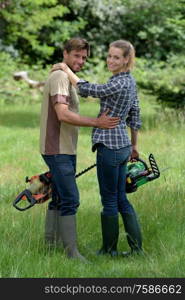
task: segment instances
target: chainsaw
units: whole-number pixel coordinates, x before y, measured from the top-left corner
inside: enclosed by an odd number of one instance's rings
[[[36,204],[40,204],[46,201],[51,198],[52,193],[52,189],[51,185],[52,179],[51,173],[49,171],[42,174],[34,176],[30,178],[26,177],[25,181],[30,184],[28,188],[22,191],[16,198],[13,203],[13,206],[20,211],[24,211],[30,208]],[[160,172],[156,162],[153,155],[149,154],[149,160],[150,166],[148,167],[147,163],[143,160],[139,158],[132,162],[127,162],[126,179],[126,193],[132,193],[136,191],[140,186],[145,184],[148,182],[158,178],[160,176]],[[94,164],[75,175],[75,179],[80,176],[96,166],[96,164]]]
[[[150,166],[149,168],[145,161],[139,158],[138,157],[136,162],[128,162],[127,166],[126,177],[126,193],[131,193],[136,191],[140,186],[145,184],[150,181],[151,181],[160,177],[160,172],[156,162],[153,155],[151,154],[150,154],[148,159],[149,159]]]

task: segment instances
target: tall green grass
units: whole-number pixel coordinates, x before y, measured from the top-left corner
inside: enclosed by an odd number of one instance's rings
[[[128,195],[138,214],[142,228],[145,256],[139,256],[126,259],[120,257],[113,259],[109,257],[99,257],[95,255],[96,251],[101,245],[100,213],[101,207],[95,168],[77,179],[80,195],[81,204],[77,215],[78,229],[78,242],[81,253],[88,259],[89,263],[85,264],[75,260],[67,259],[62,249],[58,248],[49,251],[44,243],[44,222],[47,203],[39,204],[24,212],[17,211],[12,205],[16,195],[26,188],[25,177],[34,175],[46,171],[47,169],[39,153],[39,122],[40,104],[17,104],[1,105],[0,110],[0,135],[1,139],[0,164],[0,213],[1,223],[0,228],[1,236],[0,259],[0,276],[8,278],[13,277],[50,277],[176,277],[184,277],[185,263],[184,251],[185,247],[185,190],[184,186],[185,170],[184,150],[185,146],[184,134],[185,126],[182,119],[169,112],[163,112],[157,107],[153,98],[142,95],[141,100],[143,126],[139,135],[139,143],[140,157],[147,161],[150,153],[154,155],[161,171],[160,178],[139,188],[136,193]],[[95,154],[91,152],[91,128],[81,128],[78,145],[78,162],[77,173],[95,162]],[[98,102],[81,101],[81,114],[95,116],[98,110]],[[120,227],[119,250],[127,250],[128,246],[122,222],[120,218]]]

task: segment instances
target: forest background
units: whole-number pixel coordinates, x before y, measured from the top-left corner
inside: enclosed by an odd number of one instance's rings
[[[0,140],[0,205],[2,246],[0,250],[0,277],[184,277],[185,262],[184,251],[184,206],[185,198],[184,179],[185,173],[184,169],[185,91],[185,1],[162,0],[73,0],[5,0],[0,2]],[[68,261],[60,248],[48,253],[43,242],[44,220],[47,204],[37,205],[23,213],[18,211],[11,205],[17,194],[26,188],[23,178],[44,172],[46,167],[41,159],[38,149],[40,104],[42,99],[42,87],[36,87],[24,80],[16,80],[15,72],[25,71],[31,79],[41,82],[45,81],[53,64],[62,60],[62,49],[65,41],[74,36],[86,37],[91,46],[91,55],[79,76],[90,81],[104,83],[110,75],[107,71],[105,61],[109,43],[118,39],[125,39],[132,42],[136,50],[136,64],[133,74],[136,78],[141,106],[142,126],[139,139],[140,156],[147,161],[149,153],[153,153],[162,171],[159,179],[142,187],[135,193],[129,196],[139,215],[142,228],[146,256],[126,260],[95,257],[95,253],[101,242],[100,222],[99,218],[101,207],[95,169],[78,179],[81,201],[78,218],[79,246],[82,252],[93,264],[84,266],[75,261]],[[91,150],[91,128],[81,128],[78,149],[78,172],[94,163],[95,157]],[[99,105],[98,99],[81,99],[80,113],[96,117]],[[120,221],[120,249],[127,248],[126,238]]]

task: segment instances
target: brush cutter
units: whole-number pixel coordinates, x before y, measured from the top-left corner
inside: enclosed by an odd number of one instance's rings
[[[25,181],[30,183],[30,186],[19,194],[13,202],[13,206],[20,211],[24,211],[30,208],[34,205],[43,203],[48,200],[51,196],[52,192],[51,183],[51,172],[45,172],[45,173],[31,177],[30,180],[27,176]],[[126,193],[130,193],[134,192],[142,185],[159,177],[160,175],[159,169],[153,155],[151,153],[149,156],[150,167],[148,167],[147,163],[139,158],[135,160],[137,161],[132,162],[128,162],[127,166],[126,185]],[[94,164],[75,175],[75,179],[80,176],[96,166],[96,164]],[[18,205],[19,202],[19,207]]]

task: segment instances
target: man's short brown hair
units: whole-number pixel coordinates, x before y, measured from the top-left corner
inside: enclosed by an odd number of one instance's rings
[[[64,50],[68,53],[72,51],[73,50],[87,50],[88,57],[90,54],[90,48],[89,43],[84,39],[79,37],[75,37],[73,38],[72,38],[65,43],[64,46],[63,50]]]

